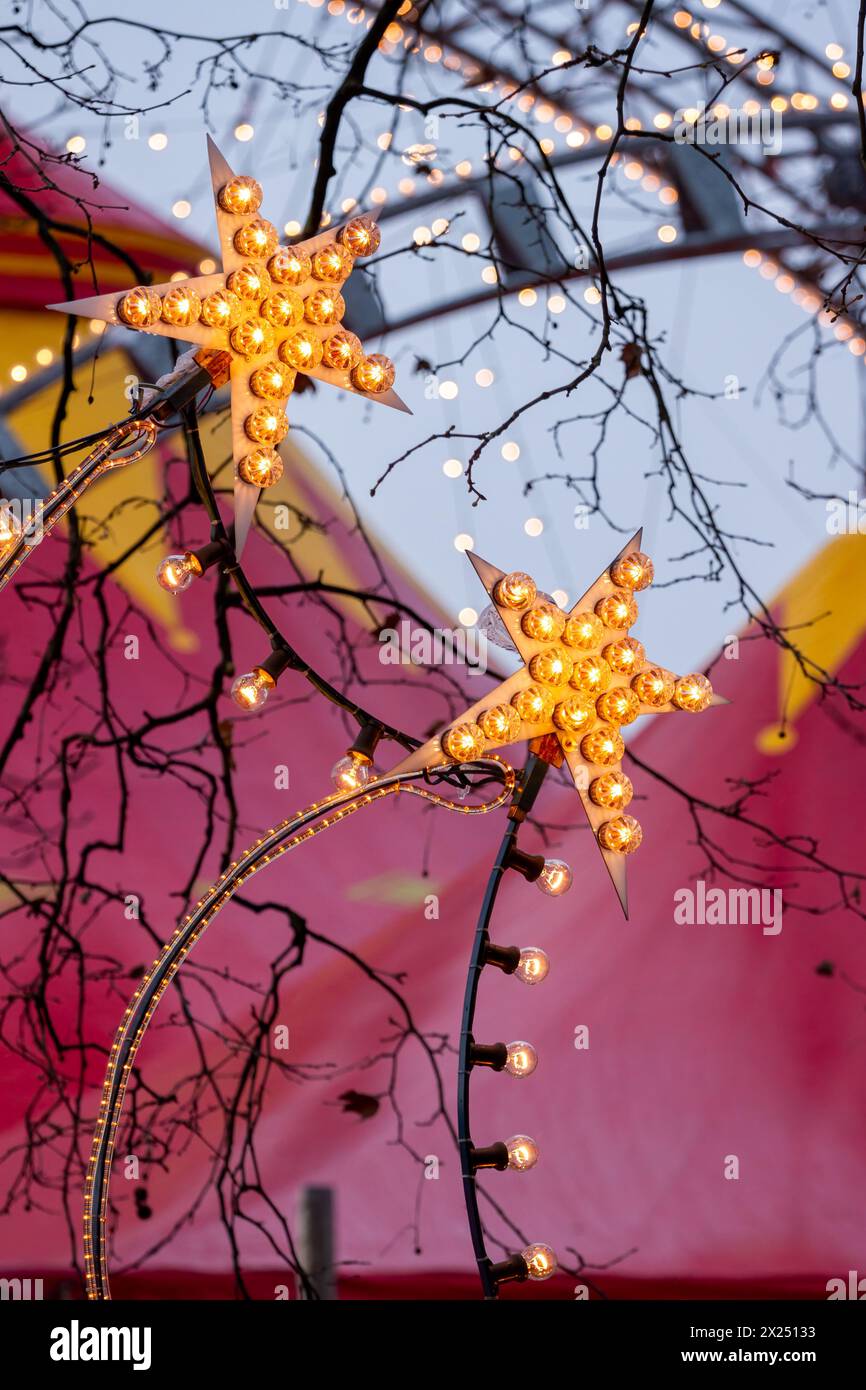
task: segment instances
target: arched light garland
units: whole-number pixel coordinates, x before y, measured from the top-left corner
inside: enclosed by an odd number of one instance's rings
[[[338,793],[310,806],[264,834],[226,870],[179,925],[136,990],[124,1014],[110,1052],[84,1189],[84,1259],[88,1298],[96,1300],[110,1299],[106,1238],[111,1163],[128,1080],[143,1036],[162,996],[204,930],[246,880],[268,864],[361,809],[392,794],[403,792],[418,796],[435,805],[463,815],[486,814],[505,803],[515,784],[514,770],[497,758],[478,760],[460,770],[464,776],[476,774],[501,782],[501,790],[489,801],[476,806],[455,803],[435,790],[424,770],[406,776],[389,774],[361,789]],[[412,785],[421,780],[428,785]],[[447,783],[447,772],[440,780]]]
[[[374,253],[381,238],[376,224],[366,216],[356,216],[342,226],[290,246],[281,246],[275,226],[259,215],[264,191],[254,178],[235,174],[209,136],[208,149],[222,264],[222,272],[48,306],[59,311],[189,343],[213,353],[228,354],[231,396],[232,448],[235,465],[235,552],[241,554],[261,489],[277,482],[283,471],[277,447],[289,429],[286,406],[299,371],[325,383],[411,414],[393,388],[394,364],[382,354],[367,355],[359,339],[342,324],[345,306],[341,292],[357,259]]]

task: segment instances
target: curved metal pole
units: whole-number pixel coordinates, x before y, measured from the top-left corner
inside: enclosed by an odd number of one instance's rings
[[[516,841],[520,825],[533,805],[548,768],[546,762],[532,755],[528,761],[519,786],[515,792],[509,814],[509,822],[490,873],[475,932],[466,981],[458,1058],[457,1129],[463,1188],[470,1234],[484,1297],[490,1300],[498,1298],[498,1286],[491,1274],[492,1262],[487,1252],[478,1201],[477,1177],[472,1162],[473,1143],[470,1126],[470,1088],[472,1068],[470,1053],[474,1040],[472,1032],[481,973],[485,964],[485,951],[490,939],[489,928],[503,875],[507,868],[509,854]]]
[[[110,1299],[105,1233],[111,1165],[127,1082],[141,1041],[161,997],[201,934],[242,883],[261,868],[359,809],[393,793],[408,792],[461,814],[484,814],[502,805],[514,789],[514,770],[500,760],[490,756],[459,767],[462,772],[477,770],[503,783],[497,797],[478,806],[457,805],[430,788],[428,771],[383,776],[357,791],[338,793],[312,805],[268,832],[235,861],[183,920],[133,995],[120,1024],[109,1056],[84,1190],[84,1260],[88,1298],[99,1300]],[[423,780],[428,786],[408,785]]]

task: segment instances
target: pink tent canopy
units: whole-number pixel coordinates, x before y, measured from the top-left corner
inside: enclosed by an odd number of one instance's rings
[[[761,731],[778,719],[778,652],[767,642],[745,642],[717,681],[734,704],[693,721],[686,715],[658,717],[631,745],[670,784],[635,773],[645,843],[630,862],[631,921],[624,921],[574,792],[557,773],[550,774],[536,813],[556,830],[545,843],[528,827],[520,844],[567,858],[576,872],[572,892],[554,901],[509,874],[493,924],[494,941],[542,946],[552,958],[549,978],[533,990],[493,970],[483,975],[475,1035],[480,1041],[530,1039],[540,1054],[536,1074],[522,1081],[482,1071],[473,1082],[473,1139],[479,1144],[527,1132],[542,1151],[534,1172],[483,1175],[482,1209],[494,1257],[531,1239],[550,1242],[568,1267],[589,1266],[538,1291],[571,1297],[586,1278],[615,1297],[673,1293],[814,1294],[858,1264],[866,1174],[866,1014],[851,981],[866,986],[863,922],[838,904],[838,883],[746,826],[718,816],[706,821],[713,840],[747,867],[709,881],[684,790],[710,802],[732,800],[731,780],[773,777],[746,810],[778,836],[813,834],[826,861],[852,867],[862,857],[862,788],[850,778],[840,801],[839,772],[855,745],[831,702],[804,701],[788,753],[762,752]],[[275,907],[256,916],[231,903],[211,925],[185,968],[193,1007],[207,1014],[206,982],[237,1027],[248,1026],[251,991],[289,941],[282,906],[302,914],[310,930],[302,965],[283,976],[276,1023],[289,1029],[291,1074],[270,1073],[255,1153],[264,1184],[291,1222],[301,1185],[324,1184],[336,1191],[337,1249],[344,1297],[476,1294],[454,1137],[438,1106],[453,1117],[462,994],[473,929],[505,812],[470,820],[404,798],[368,808],[270,867],[245,886],[243,897]],[[231,1295],[231,1262],[202,1144],[192,1141],[145,1175],[151,1219],[137,1222],[119,1151],[111,1190],[121,1213],[112,1261],[116,1295]],[[130,978],[155,953],[141,923],[124,919],[123,895],[140,895],[145,919],[165,940],[184,906],[175,895],[200,847],[201,801],[196,793],[129,765],[129,815],[123,858],[93,855],[92,874],[114,875],[117,901],[77,903],[87,949],[128,963]],[[265,828],[329,791],[328,769],[348,743],[344,721],[299,679],[287,674],[259,720],[243,720],[227,699],[240,804],[236,853]],[[368,614],[298,598],[280,610],[283,627],[306,656],[337,685],[347,680],[335,641],[341,621],[362,629],[362,678],[353,691],[373,711],[421,736],[448,712],[439,688],[408,667],[403,686],[388,685]],[[117,588],[110,592],[121,718],[133,724],[184,702],[184,668],[209,675],[215,654],[208,580],[181,597],[185,629],[199,634],[200,652],[166,659],[158,628],[140,621]],[[759,923],[686,925],[675,920],[675,894],[699,877],[727,889],[750,881],[782,887],[782,930],[772,935]],[[48,1195],[37,1211],[14,1205],[0,1220],[4,1272],[68,1270],[67,1218]],[[22,744],[7,785],[27,786],[34,757],[47,758],[58,739],[92,724],[94,672],[77,657],[40,724]],[[138,1055],[149,1088],[170,1097],[195,1063],[172,986]],[[2,607],[5,724],[47,638],[46,616],[7,591]],[[76,847],[114,834],[117,781],[113,761],[87,755],[72,789],[70,842]],[[34,1073],[24,1060],[6,1053],[0,1105],[0,1145],[11,1172],[33,1095]],[[252,1192],[239,1257],[256,1297],[290,1280],[261,1229],[274,1223]],[[299,571],[378,582],[361,535],[346,528],[330,531],[328,555],[296,552]],[[55,854],[20,816],[5,835],[4,871],[17,882],[43,877]],[[94,984],[88,996],[88,1037],[108,1046],[126,1000]],[[36,921],[5,900],[3,955],[33,952]],[[338,504],[299,462],[291,483],[296,501],[314,515],[333,514]],[[276,583],[273,547],[254,536],[247,558],[254,581]],[[240,670],[261,658],[261,641],[250,623],[236,619]],[[82,1102],[87,1125],[96,1111],[103,1058],[92,1056]],[[866,654],[861,645],[844,654],[844,679],[866,680]],[[225,826],[217,824],[200,881],[216,877]],[[366,1119],[340,1100],[350,1091],[379,1100]],[[60,564],[60,547],[49,542],[31,564],[44,571]],[[178,1234],[138,1270],[122,1273],[180,1223]],[[403,578],[399,596],[430,615],[432,605]],[[124,662],[126,634],[140,637],[140,659]],[[184,728],[165,728],[165,747],[183,746]],[[396,1048],[408,1006],[415,1031]],[[275,787],[276,767],[288,767],[290,791]],[[398,750],[383,745],[379,766],[397,762]],[[200,765],[218,771],[216,752],[204,749]],[[246,985],[219,981],[224,966]],[[84,639],[99,640],[97,612]],[[772,869],[760,881],[749,863]]]

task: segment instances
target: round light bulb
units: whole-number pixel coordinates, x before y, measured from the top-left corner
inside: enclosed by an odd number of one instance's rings
[[[262,316],[273,326],[277,328],[295,327],[303,321],[304,307],[302,297],[292,288],[281,288],[263,300],[260,309]]]
[[[650,667],[637,675],[632,679],[631,686],[641,701],[653,707],[660,707],[669,702],[673,696],[675,683],[673,678],[665,669],[658,667]]]
[[[363,355],[363,347],[357,336],[346,329],[338,329],[323,341],[323,361],[325,365],[334,370],[350,371],[359,364]]]
[[[636,621],[638,614],[637,605],[630,592],[623,590],[619,590],[599,600],[595,606],[595,611],[597,615],[607,627],[615,629],[627,629]]]
[[[526,636],[538,641],[555,641],[562,635],[566,621],[565,615],[555,606],[545,602],[540,602],[523,615],[521,622],[522,630]]]
[[[197,322],[201,316],[202,306],[201,298],[194,290],[183,287],[177,287],[168,291],[163,298],[161,312],[163,321],[174,326],[187,326]]]
[[[276,228],[267,219],[253,219],[237,230],[234,236],[234,245],[237,252],[244,257],[264,260],[276,251],[278,239]]]
[[[525,1135],[514,1135],[505,1141],[508,1154],[508,1168],[517,1171],[526,1171],[534,1167],[538,1160],[539,1152],[535,1141]]]
[[[238,466],[238,475],[243,481],[260,488],[267,488],[279,481],[283,473],[282,460],[276,451],[268,447],[261,447],[253,450],[242,459]]]
[[[573,671],[573,659],[564,648],[552,646],[531,657],[529,668],[532,678],[547,686],[561,686],[569,680]]]
[[[323,350],[321,340],[309,330],[301,330],[284,339],[279,345],[278,355],[285,364],[299,371],[312,371],[319,366],[322,360]]]
[[[307,320],[314,324],[322,326],[338,323],[342,318],[345,311],[345,303],[341,294],[335,289],[320,288],[309,295],[304,302],[304,313]]]
[[[555,706],[552,717],[555,725],[564,732],[571,734],[587,732],[595,721],[595,707],[591,698],[584,694],[574,694]]]
[[[627,687],[619,687],[608,691],[599,696],[596,705],[599,716],[608,723],[619,725],[627,725],[633,722],[638,716],[640,712],[640,703],[635,693]]]
[[[510,705],[496,705],[482,712],[478,717],[478,724],[485,736],[490,742],[499,744],[511,742],[519,736],[521,725],[521,718],[516,709]]]
[[[296,374],[294,369],[284,366],[278,362],[271,362],[255,369],[250,376],[250,389],[256,396],[269,400],[282,400],[293,390]]]
[[[275,682],[271,676],[261,668],[255,668],[252,672],[246,673],[235,680],[231,688],[231,695],[237,705],[244,710],[259,709],[264,705]]]
[[[619,587],[634,591],[643,590],[651,584],[654,576],[654,566],[650,557],[638,551],[630,553],[614,562],[609,571],[612,581]]]
[[[674,686],[673,701],[680,709],[690,712],[700,712],[707,708],[712,698],[713,690],[711,683],[704,675],[695,673],[678,678]]]
[[[243,310],[242,301],[228,289],[219,289],[206,296],[202,304],[201,319],[209,327],[225,329],[229,328],[237,322]]]
[[[606,809],[622,810],[630,804],[633,796],[633,787],[629,778],[621,772],[610,772],[592,780],[589,786],[589,796],[595,804]]]
[[[568,619],[562,634],[562,640],[567,645],[576,647],[583,650],[589,650],[600,645],[603,635],[603,624],[594,613],[583,612],[574,615]]]
[[[368,783],[372,775],[372,766],[370,762],[351,754],[348,754],[337,761],[331,771],[331,780],[338,791],[349,792],[361,789]]]
[[[261,356],[272,351],[274,344],[273,329],[259,318],[247,318],[238,323],[230,332],[230,342],[233,350],[246,357],[254,357]]]
[[[366,256],[374,253],[379,247],[381,235],[377,224],[367,217],[357,217],[348,222],[342,229],[340,233],[340,242],[350,253],[354,257]]]
[[[519,963],[514,972],[515,977],[528,984],[532,985],[542,982],[547,976],[550,966],[549,957],[542,949],[535,947],[521,948]]]
[[[273,280],[279,284],[297,287],[310,278],[311,272],[311,258],[307,253],[295,248],[279,248],[268,263],[268,270]]]
[[[572,884],[573,878],[572,870],[566,862],[559,860],[545,860],[541,875],[534,881],[538,889],[549,896],[560,896],[569,890]]]
[[[515,610],[522,610],[535,601],[537,594],[537,588],[533,579],[526,573],[517,571],[509,573],[499,580],[494,589],[494,599],[500,606]]]
[[[314,253],[312,260],[312,274],[314,278],[323,281],[339,281],[345,278],[351,271],[351,255],[344,251],[341,246],[334,242],[326,245]]]
[[[162,311],[162,302],[158,293],[146,287],[137,287],[121,297],[117,304],[118,317],[128,326],[135,328],[149,327],[159,321]]]
[[[624,743],[616,727],[612,725],[603,725],[587,734],[581,741],[580,749],[583,756],[588,762],[603,766],[612,765],[620,762],[624,753]]]
[[[245,419],[244,426],[246,434],[253,442],[272,447],[280,443],[288,433],[289,423],[286,414],[278,407],[272,404],[267,404],[259,407]]]
[[[254,263],[246,263],[230,273],[227,278],[227,288],[241,299],[253,303],[260,301],[263,297],[269,293],[271,286],[270,276],[262,264]]]
[[[453,761],[460,763],[474,760],[483,754],[485,745],[485,737],[479,725],[471,721],[452,726],[441,739],[441,744],[444,751]]]
[[[375,394],[379,394],[391,389],[395,379],[395,368],[391,359],[382,354],[371,354],[356,365],[352,372],[352,382],[359,390]]]
[[[557,1271],[557,1258],[551,1247],[545,1244],[536,1243],[526,1247],[521,1253],[527,1268],[528,1278],[534,1281],[543,1281],[551,1277]]]
[[[219,203],[224,211],[237,215],[252,214],[258,211],[263,198],[263,190],[256,180],[247,176],[235,176],[219,191]]]
[[[552,693],[538,685],[530,685],[524,689],[517,691],[512,698],[511,703],[523,721],[529,723],[542,723],[551,718],[555,698]]]
[[[504,1069],[508,1074],[517,1077],[529,1076],[535,1070],[538,1060],[536,1051],[532,1045],[524,1041],[515,1041],[507,1044],[507,1054]]]
[[[605,646],[602,653],[604,658],[615,672],[622,674],[630,675],[645,659],[645,650],[642,644],[634,638],[625,637],[614,643]]]
[[[612,679],[612,671],[606,660],[601,657],[586,657],[575,662],[570,679],[571,686],[576,689],[592,695],[598,695],[607,689]]]
[[[598,841],[604,848],[619,854],[630,854],[640,846],[642,839],[642,829],[638,821],[627,813],[615,817],[603,824],[598,831]]]
[[[157,580],[161,587],[170,593],[176,594],[185,591],[197,576],[201,574],[201,567],[189,552],[182,554],[176,554],[165,557],[159,565],[156,574]]]

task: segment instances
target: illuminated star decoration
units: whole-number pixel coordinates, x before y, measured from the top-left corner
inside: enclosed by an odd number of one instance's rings
[[[531,577],[519,571],[506,574],[470,552],[469,556],[524,666],[465,711],[443,733],[430,739],[393,770],[399,772],[472,761],[493,749],[526,740],[545,740],[536,750],[547,762],[567,763],[597,843],[627,918],[626,857],[642,843],[641,826],[627,811],[633,795],[631,780],[622,772],[623,742],[620,729],[641,715],[678,711],[700,712],[710,706],[730,703],[700,673],[679,677],[648,660],[643,645],[627,633],[638,617],[634,593],[652,583],[653,562],[639,550],[642,534],[640,529],[567,614],[539,593]]]
[[[374,253],[381,239],[377,225],[366,216],[356,216],[342,226],[291,246],[279,246],[277,228],[259,215],[263,194],[259,183],[247,176],[236,176],[208,136],[208,150],[223,271],[155,286],[47,306],[56,310],[183,341],[230,355],[232,446],[235,468],[235,551],[240,555],[262,487],[275,483],[283,473],[277,447],[289,429],[285,407],[299,371],[319,380],[411,414],[393,388],[394,363],[381,354],[366,355],[359,339],[342,325],[345,304],[340,291],[353,270],[354,258]]]

